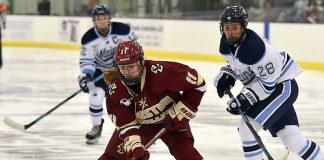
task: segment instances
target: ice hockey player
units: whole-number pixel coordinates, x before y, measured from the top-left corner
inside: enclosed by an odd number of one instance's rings
[[[106,83],[102,78],[94,84],[90,81],[99,76],[104,72],[106,73],[105,76],[110,76],[110,80],[114,78],[113,58],[114,54],[114,50],[117,45],[120,41],[127,40],[137,40],[137,38],[130,26],[123,23],[115,22],[111,22],[111,13],[109,9],[103,4],[99,4],[94,6],[92,10],[92,20],[94,24],[94,27],[89,29],[83,36],[81,42],[81,49],[79,66],[82,74],[78,77],[79,84],[83,92],[89,93],[89,109],[91,120],[93,126],[90,132],[86,133],[86,144],[93,144],[98,142],[98,139],[101,135],[102,128],[104,121],[102,117],[103,113],[103,108],[102,104],[105,97],[105,93],[108,89],[107,83],[109,83],[109,79]]]
[[[319,145],[305,137],[302,133],[299,127],[298,119],[293,105],[297,98],[299,90],[295,77],[302,72],[300,67],[286,52],[279,52],[266,40],[247,27],[248,21],[248,15],[242,6],[236,5],[225,8],[221,15],[220,26],[220,31],[222,36],[220,44],[220,53],[225,58],[229,65],[222,67],[220,72],[216,77],[214,81],[219,97],[223,97],[226,89],[234,86],[236,80],[239,79],[244,87],[235,99],[231,99],[228,103],[227,111],[232,114],[239,115],[238,109],[235,105],[240,107],[247,116],[257,132],[261,129],[269,130],[273,137],[279,137],[282,142],[288,150],[297,154],[304,160],[324,160],[324,154]],[[245,159],[250,160],[261,160],[264,153],[253,136],[245,123],[242,119],[238,126],[238,130],[242,143]]]
[[[109,91],[106,98],[108,113],[116,127],[116,129],[111,138],[106,148],[105,153],[98,159],[103,160],[128,159],[133,158],[139,160],[147,160],[149,157],[149,152],[143,147],[147,142],[151,140],[156,133],[165,126],[171,126],[163,136],[159,138],[167,145],[171,154],[178,160],[199,160],[203,159],[199,152],[194,147],[194,138],[191,132],[189,121],[194,118],[201,100],[206,90],[204,79],[196,70],[186,65],[179,63],[167,61],[160,61],[144,60],[144,53],[141,46],[137,42],[131,41],[126,41],[118,44],[115,55],[115,61],[117,65],[117,77],[109,87]]]

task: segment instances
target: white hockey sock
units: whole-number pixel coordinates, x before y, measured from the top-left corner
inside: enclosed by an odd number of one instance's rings
[[[297,154],[302,158],[305,160],[324,160],[324,154],[319,145],[318,145],[314,142],[306,138],[301,132],[298,126],[294,125],[288,125],[277,133],[278,136],[286,147],[291,151]]]
[[[96,87],[93,92],[90,92],[89,95],[89,113],[91,117],[92,124],[95,125],[100,125],[103,113],[103,107],[102,103],[103,103],[105,97],[105,93],[103,89],[98,87]],[[95,94],[93,93],[94,91],[95,93]]]
[[[240,137],[242,141],[242,145],[244,153],[244,158],[247,160],[262,160],[263,156],[264,158],[264,153],[248,127],[242,119],[241,121],[238,125],[238,130]],[[261,125],[256,122],[256,121],[250,118],[249,119],[250,123],[251,123],[255,130],[256,131],[260,130],[262,127]]]

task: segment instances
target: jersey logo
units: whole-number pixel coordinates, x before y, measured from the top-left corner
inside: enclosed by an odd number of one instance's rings
[[[96,49],[98,45],[99,44],[96,44],[91,46],[94,52],[96,52],[97,49]]]
[[[146,97],[144,97],[139,101],[139,105],[142,109],[148,106],[146,102]]]
[[[151,67],[151,71],[156,74],[159,72],[162,72],[163,70],[163,66],[159,64],[155,64],[157,65],[152,65]]]
[[[114,53],[113,49],[108,49],[104,48],[103,50],[100,50],[100,54],[99,52],[98,57],[103,61],[107,61],[111,59],[113,59],[113,51]]]
[[[131,99],[128,99],[124,98],[120,100],[120,104],[122,104],[126,106],[127,107],[131,105]]]
[[[255,74],[252,70],[251,68],[246,69],[248,70],[238,71],[236,73],[237,77],[242,83],[244,85],[248,84],[253,78],[254,80]]]
[[[118,145],[117,148],[117,153],[121,154],[121,155],[125,153],[124,148],[123,150],[124,146],[124,143],[122,143]]]

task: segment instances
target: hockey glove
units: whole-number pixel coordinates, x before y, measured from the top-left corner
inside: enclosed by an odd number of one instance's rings
[[[124,140],[124,150],[126,151],[126,155],[128,160],[148,160],[150,155],[148,151],[144,149],[143,144],[141,142],[140,136],[138,135],[132,135],[128,137]]]
[[[168,114],[165,117],[163,121],[163,123],[164,127],[170,130],[177,130],[181,129],[184,125],[186,123],[191,119],[193,119],[196,115],[197,110],[195,110],[187,106],[180,101],[178,103],[168,110]]]
[[[213,83],[217,90],[217,92],[220,98],[222,98],[224,95],[226,89],[231,89],[235,84],[235,82],[237,78],[234,72],[229,65],[226,66],[221,68],[220,72],[215,78]]]
[[[244,88],[240,94],[238,94],[236,98],[232,99],[227,102],[228,107],[225,109],[230,113],[236,115],[240,114],[239,109],[244,113],[253,106],[253,104],[257,102],[258,100],[257,96],[255,96],[255,95],[250,89]]]
[[[80,74],[78,78],[79,84],[79,85],[82,91],[86,93],[89,93],[89,87],[90,89],[90,90],[94,88],[94,85],[92,81],[91,83],[92,78],[93,77],[88,74],[81,74],[81,76]]]

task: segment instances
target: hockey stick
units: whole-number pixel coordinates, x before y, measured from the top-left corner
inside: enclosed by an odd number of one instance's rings
[[[244,121],[248,127],[254,137],[258,143],[259,145],[263,150],[265,154],[268,159],[269,160],[274,160],[273,158],[268,151],[262,141],[260,137],[254,129],[252,125],[245,114],[241,109],[240,106],[235,106],[238,107],[238,111]],[[234,97],[230,90],[228,89],[226,89],[225,94],[226,94],[232,99],[234,99]]]
[[[147,149],[158,139],[165,133],[167,129],[166,128],[162,128],[147,144],[145,144],[144,148]]]
[[[48,111],[33,121],[29,123],[24,125],[16,122],[9,118],[10,117],[5,117],[4,120],[5,124],[6,124],[11,127],[20,130],[25,131],[32,126],[51,113],[58,108],[71,99],[83,91],[80,89],[74,93],[64,100]],[[102,78],[103,78],[103,75],[101,75],[97,77],[92,81],[94,83],[98,81]]]
[[[158,139],[165,133],[167,129],[166,128],[162,128],[149,142],[145,144],[144,149],[147,149]],[[135,157],[133,157],[129,160],[135,160]]]

